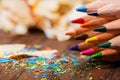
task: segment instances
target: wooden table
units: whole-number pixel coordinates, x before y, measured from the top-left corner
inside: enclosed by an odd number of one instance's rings
[[[30,33],[26,35],[22,36],[15,36],[11,34],[2,32],[1,30],[0,32],[0,44],[13,43],[17,43],[32,44],[30,45],[35,44],[40,44],[40,42],[43,46],[44,47],[48,47],[46,46],[53,48],[51,49],[56,49],[61,53],[69,53],[70,51],[68,49],[69,47],[78,43],[82,41],[68,40],[70,41],[58,42],[57,40],[53,40],[45,38],[44,34],[42,33],[44,32],[39,32],[39,31]],[[53,79],[54,75],[52,75],[46,80],[120,80],[120,63],[111,63],[103,62],[98,60],[98,61],[95,62],[98,63],[102,66],[100,67],[102,68],[98,69],[97,68],[93,66],[91,70],[89,71],[84,71],[81,73],[78,69],[78,73],[76,73],[71,75],[68,73],[69,74],[65,74],[59,77],[54,78]],[[34,76],[34,73],[32,72],[27,71],[20,67],[16,70],[11,69],[7,68],[8,72],[4,71],[6,70],[5,67],[1,66],[3,64],[0,64],[0,80],[40,80],[40,78],[36,79]],[[89,74],[91,75],[93,79],[87,78],[88,73]],[[81,74],[83,73],[87,75],[85,77],[83,76],[82,78]],[[79,56],[78,52],[73,52],[71,53],[75,53],[74,54]],[[71,77],[73,78],[70,78]]]

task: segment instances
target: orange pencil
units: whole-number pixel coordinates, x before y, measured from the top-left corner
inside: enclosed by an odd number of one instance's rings
[[[84,28],[96,27],[100,26],[113,20],[114,20],[114,17],[109,18],[105,17],[104,18],[100,18],[94,19],[90,21],[80,25],[83,29]]]

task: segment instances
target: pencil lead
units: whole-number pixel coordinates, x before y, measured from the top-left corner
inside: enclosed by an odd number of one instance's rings
[[[83,28],[90,28],[91,26],[90,27],[91,23],[89,22],[85,22],[87,23],[81,24],[82,29]]]
[[[95,11],[89,12],[88,11],[88,15],[95,16],[99,16],[98,11],[96,9]]]
[[[108,48],[112,45],[111,44],[110,42],[106,42],[102,44],[97,45],[99,46],[97,47],[103,48],[101,47]]]
[[[76,35],[75,40],[84,40],[88,38],[88,35],[86,34],[82,34],[82,35],[77,36]]]
[[[86,43],[91,42],[97,41],[98,40],[97,37],[92,37],[85,40]]]
[[[94,31],[102,32],[106,32],[107,30],[105,26],[100,26],[102,27],[94,28]]]
[[[79,46],[77,45],[70,47],[69,51],[70,50],[79,50]]]
[[[102,57],[102,53],[100,52],[98,52],[90,56],[92,58],[101,58]]]
[[[70,21],[73,23],[83,24],[85,22],[83,18],[79,18],[74,20]]]
[[[87,7],[86,6],[82,6],[77,8],[76,7],[76,11],[85,12],[87,11]]]
[[[82,55],[92,55],[94,51],[94,49],[92,48],[88,48],[90,49],[85,50],[79,53]]]

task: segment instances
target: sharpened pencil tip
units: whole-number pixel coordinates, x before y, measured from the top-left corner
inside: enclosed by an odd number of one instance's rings
[[[86,6],[82,6],[77,8],[76,7],[76,11],[85,12],[87,11],[87,7]]]
[[[77,45],[70,47],[69,50],[79,50],[79,46]]]
[[[76,36],[75,39],[76,40],[84,40],[88,38],[88,35],[87,34],[83,34],[83,35]]]
[[[79,18],[74,20],[70,21],[73,23],[83,24],[85,22],[83,18]]]
[[[86,43],[93,42],[97,41],[98,40],[97,37],[92,37],[85,40]]]
[[[82,29],[83,28],[90,28],[91,26],[91,22],[85,22],[87,23],[81,24]]]
[[[99,16],[98,11],[96,9],[95,11],[89,12],[88,11],[88,15],[95,16]]]
[[[92,58],[101,58],[102,57],[102,53],[100,52],[98,52],[90,56]]]
[[[110,42],[106,42],[102,44],[97,45],[99,46],[97,47],[104,48],[108,48],[112,45],[111,44]]]
[[[92,48],[88,48],[90,49],[85,50],[79,53],[82,55],[92,55],[94,51],[94,49]]]
[[[94,28],[94,31],[101,32],[106,32],[107,30],[105,26],[100,26],[102,27]]]

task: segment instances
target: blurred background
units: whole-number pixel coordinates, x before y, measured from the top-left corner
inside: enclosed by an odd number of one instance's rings
[[[81,7],[79,6],[85,5],[93,1],[94,0],[10,0],[12,1],[6,0],[0,0],[0,30],[5,32],[8,33],[16,35],[24,35],[29,33],[29,29],[33,29],[34,28],[43,31],[46,37],[52,39],[56,39],[59,41],[64,41],[69,39],[72,37],[64,35],[64,32],[67,30],[79,27],[79,25],[77,24],[72,24],[71,25],[70,20],[81,17],[87,14],[83,13],[74,11],[76,7]]]

